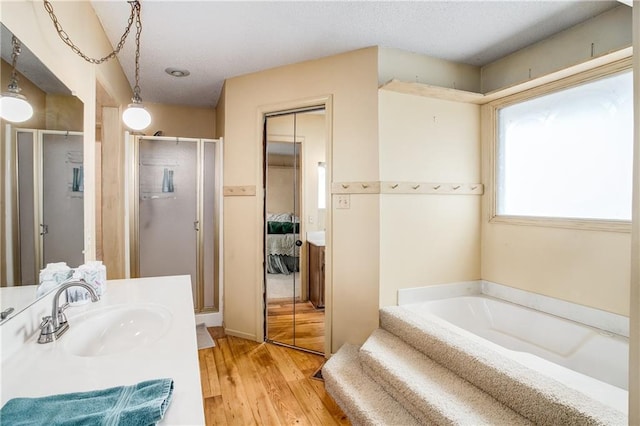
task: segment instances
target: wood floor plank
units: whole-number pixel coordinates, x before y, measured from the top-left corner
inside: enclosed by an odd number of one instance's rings
[[[201,387],[204,400],[205,399],[212,397],[210,385],[209,380],[209,376],[205,359],[205,350],[199,350],[198,353],[199,366],[201,382]]]
[[[288,352],[293,351],[293,349],[283,348],[279,348],[275,345],[265,345],[270,355],[275,362],[276,365],[282,374],[286,381],[291,381],[303,379],[305,378],[304,374],[298,369]]]
[[[293,360],[296,365],[305,376],[308,377],[312,375],[325,362],[324,358],[316,355],[301,351],[294,350],[289,352],[289,354]]]
[[[204,355],[204,360],[205,364],[208,374],[208,379],[210,391],[210,396],[217,396],[221,395],[220,383],[216,366],[214,358],[214,348],[203,349]]]
[[[279,418],[267,392],[260,380],[260,375],[254,364],[249,358],[251,351],[250,345],[246,345],[247,340],[229,336],[227,340],[235,361],[241,374],[248,401],[254,417],[260,424],[267,425],[273,425],[280,424]]]
[[[204,399],[205,419],[205,423],[207,426],[218,425],[226,425],[227,421],[224,408],[223,399],[224,398],[220,395]]]
[[[248,425],[256,423],[253,417],[252,411],[248,405],[248,399],[236,366],[228,349],[227,338],[222,338],[217,340],[217,346],[213,348],[214,357],[219,379],[227,423],[233,425]]]
[[[332,415],[329,413],[321,400],[315,392],[312,386],[308,381],[311,379],[304,379],[287,382],[290,388],[297,399],[308,418],[316,425],[335,425],[337,424]]]
[[[253,361],[255,365],[262,373],[260,378],[275,407],[281,422],[284,424],[313,424],[307,418],[288,385],[284,377],[276,365],[274,360],[267,349],[268,344],[261,344],[252,352],[250,357]]]

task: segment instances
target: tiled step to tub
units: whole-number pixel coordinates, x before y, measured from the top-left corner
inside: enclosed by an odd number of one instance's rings
[[[398,306],[381,308],[380,313],[380,326],[406,343],[490,395],[494,398],[535,423],[543,425],[561,425],[581,424],[604,425],[620,425],[627,424],[626,414],[612,408],[539,372],[526,367],[505,354],[493,349],[476,336],[471,335],[436,317],[427,318],[419,316]]]
[[[358,346],[344,344],[337,353],[332,356],[322,368],[322,372],[325,383],[325,388],[347,415],[353,425],[417,425],[421,424],[382,388],[364,373],[360,364]]]
[[[532,425],[530,421],[441,365],[433,361],[392,334],[379,328],[368,339],[360,349],[360,360],[365,372],[377,382],[423,424],[438,425],[449,424],[474,426],[479,425]]]

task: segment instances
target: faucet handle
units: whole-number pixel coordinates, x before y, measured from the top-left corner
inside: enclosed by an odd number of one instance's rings
[[[42,322],[40,325],[41,332],[38,338],[38,343],[49,343],[55,340],[55,332],[53,324],[52,317],[51,316],[43,317]]]
[[[44,316],[46,317],[42,317],[42,321],[39,327],[40,327],[41,330],[44,330],[45,328],[52,327],[52,325],[51,316]]]
[[[70,306],[68,302],[58,308],[57,316],[58,320],[58,324],[61,325],[67,322],[67,319],[65,314],[64,313],[65,310]]]

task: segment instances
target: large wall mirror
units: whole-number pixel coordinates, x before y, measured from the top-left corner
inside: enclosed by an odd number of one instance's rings
[[[0,172],[2,176],[0,222],[2,245],[0,249],[0,323],[7,320],[27,307],[36,300],[39,271],[49,263],[66,262],[71,268],[83,263],[84,235],[83,207],[84,203],[83,130],[83,104],[23,43],[16,67],[19,74],[19,85],[34,110],[33,117],[26,122],[14,123],[0,120]],[[6,27],[0,24],[1,70],[1,91],[5,92],[12,72],[12,32]]]

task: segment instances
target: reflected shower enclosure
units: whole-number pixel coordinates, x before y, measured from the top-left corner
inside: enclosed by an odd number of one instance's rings
[[[210,312],[218,309],[218,220],[220,171],[217,164],[221,157],[217,152],[219,141],[215,140],[167,137],[133,137],[136,170],[133,174],[134,188],[132,235],[132,277],[148,277],[174,275],[190,275],[191,279],[195,312]]]
[[[76,267],[84,263],[84,256],[83,143],[83,133],[76,132],[24,129],[15,129],[12,142],[14,146],[16,159],[16,192],[17,208],[15,209],[17,234],[12,253],[14,267],[7,271],[8,280],[21,285],[37,284],[39,271],[49,263],[64,262],[71,267]]]

